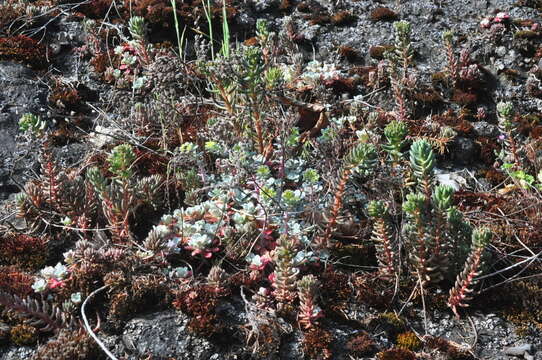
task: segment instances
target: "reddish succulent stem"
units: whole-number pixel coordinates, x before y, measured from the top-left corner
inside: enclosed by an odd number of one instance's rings
[[[421,213],[418,211],[416,215],[417,238],[416,240],[418,245],[416,250],[417,262],[417,272],[422,280],[422,286],[427,280],[427,251],[425,242],[426,238],[425,228],[421,217]]]
[[[407,108],[405,100],[400,86],[396,83],[394,83],[393,86],[393,90],[398,108],[397,115],[398,113],[398,119],[396,120],[408,122],[408,119]]]
[[[343,169],[336,191],[334,199],[333,204],[326,229],[323,235],[319,240],[320,244],[319,245],[320,247],[327,248],[332,233],[335,229],[337,221],[338,216],[343,204],[343,198],[345,190],[351,171],[349,167]]]
[[[468,293],[472,292],[471,286],[474,284],[475,278],[478,274],[478,269],[481,263],[481,257],[484,249],[483,247],[479,247],[470,255],[466,262],[463,272],[458,276],[454,287],[450,291],[450,295],[448,301],[448,305],[459,319],[457,307],[464,307],[468,306],[465,302],[469,300]]]
[[[451,78],[455,88],[455,84],[458,78],[458,66],[455,55],[453,49],[452,43],[448,43],[447,47],[448,69]]]
[[[253,120],[257,138],[258,148],[259,153],[263,155],[265,150],[263,137],[263,133],[261,121],[261,115],[258,107],[256,106],[257,102],[256,95],[253,95],[252,98],[253,103],[256,107],[253,112]]]
[[[302,300],[300,304],[298,319],[299,323],[305,330],[309,329],[313,327],[318,318],[322,317],[322,314],[320,313],[315,314],[316,307],[313,299],[310,295],[307,298]]]
[[[386,225],[385,220],[381,218],[378,218],[375,224],[375,229],[378,236],[378,240],[381,244],[383,257],[382,262],[383,267],[381,271],[384,275],[388,277],[392,277],[395,275],[394,262],[394,257],[393,252],[391,246],[391,240],[388,233]]]

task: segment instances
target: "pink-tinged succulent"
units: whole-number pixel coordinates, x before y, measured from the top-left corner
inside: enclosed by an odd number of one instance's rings
[[[55,278],[50,278],[48,281],[48,285],[50,289],[54,289],[58,287],[62,287],[64,286],[64,282]]]
[[[324,317],[324,313],[322,309],[317,306],[313,304],[312,300],[300,304],[300,312],[298,315],[298,320],[301,326],[305,329],[310,329],[314,324],[317,320]]]
[[[480,121],[485,120],[487,115],[485,109],[483,107],[479,107],[477,110],[477,113],[476,118]]]
[[[254,255],[252,254],[247,257],[247,261],[249,262],[249,268],[252,270],[262,271],[271,260],[271,259],[267,254],[265,255],[259,256],[261,255]]]
[[[315,299],[316,299],[319,285],[317,278],[313,275],[307,275],[297,282],[298,290],[298,294],[300,303],[299,307],[298,320],[301,326],[305,329],[310,329],[318,319],[324,316],[322,309],[317,305]]]
[[[508,13],[502,12],[498,12],[493,20],[493,21],[499,23],[504,22],[510,19],[510,15]]]
[[[492,18],[485,18],[480,22],[480,26],[483,28],[489,28],[491,25]]]
[[[201,255],[205,258],[211,258],[212,254],[219,251],[218,247],[214,246],[216,242],[211,239],[208,235],[200,234],[195,234],[191,236],[188,242],[188,246],[185,248],[190,251],[192,256]]]
[[[207,259],[212,257],[212,254],[219,251],[219,248],[217,247],[206,249],[196,249],[192,247],[188,246],[185,248],[192,251],[191,254],[193,256],[201,255],[205,258],[207,258]]]
[[[271,228],[267,228],[262,231],[262,235],[265,240],[273,240],[272,233],[273,233],[273,229]]]
[[[271,289],[263,287],[260,287],[258,291],[258,294],[262,296],[269,296],[271,293],[272,292]]]

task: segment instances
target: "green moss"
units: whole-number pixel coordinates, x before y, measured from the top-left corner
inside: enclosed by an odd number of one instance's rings
[[[414,332],[410,331],[399,334],[397,337],[397,347],[403,349],[415,351],[419,350],[422,346],[422,342],[419,339]]]
[[[541,35],[540,33],[535,31],[529,30],[521,30],[514,33],[514,38],[531,39],[539,38]]]
[[[445,84],[446,82],[448,77],[446,73],[444,72],[435,72],[437,73],[433,73],[431,77],[432,79],[432,84],[435,86],[441,84]]]
[[[406,322],[401,318],[392,312],[385,312],[380,314],[376,320],[376,324],[385,331],[388,337],[392,340],[396,339],[397,335],[406,331]]]
[[[35,327],[25,324],[21,324],[23,325],[18,325],[13,327],[10,332],[10,340],[14,343],[18,345],[27,346],[32,345],[36,343],[38,338],[38,331]]]

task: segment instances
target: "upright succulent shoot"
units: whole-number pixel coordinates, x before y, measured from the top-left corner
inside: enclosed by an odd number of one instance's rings
[[[291,303],[295,298],[295,294],[296,278],[298,273],[298,269],[294,267],[294,259],[297,254],[295,240],[291,237],[287,235],[281,235],[277,243],[277,247],[275,253],[275,275],[273,285],[275,289],[274,294],[277,300],[282,303]]]
[[[131,145],[127,144],[122,144],[115,147],[112,151],[110,155],[107,160],[109,164],[109,170],[118,178],[122,181],[128,180],[133,174],[131,167],[136,159],[136,156]]]
[[[430,196],[434,168],[435,164],[435,156],[433,151],[429,142],[425,140],[418,140],[412,144],[410,151],[410,161],[412,170],[418,186],[418,191],[422,192],[428,200]]]
[[[405,138],[408,133],[408,128],[405,122],[398,121],[392,121],[385,127],[384,131],[384,135],[386,139],[387,143],[383,145],[383,149],[387,152],[393,164],[397,164],[403,155],[401,151],[405,144]]]
[[[379,271],[384,278],[394,278],[396,272],[395,267],[395,254],[393,250],[392,237],[392,232],[388,222],[388,210],[385,204],[381,201],[371,201],[368,206],[368,212],[370,216],[374,218],[374,223],[372,240],[375,241],[379,266]]]
[[[300,299],[300,305],[298,317],[300,325],[305,329],[310,329],[319,318],[323,316],[322,310],[317,306],[316,301],[317,294],[319,283],[315,275],[307,275],[297,282],[299,301]]]
[[[515,140],[515,136],[517,135],[517,128],[513,122],[514,112],[513,104],[501,102],[497,104],[498,126],[504,142],[504,148],[499,157],[505,162],[514,162],[517,169],[521,168],[521,162],[520,157],[518,154],[518,147]]]
[[[128,28],[131,35],[133,39],[140,41],[144,40],[145,36],[145,21],[143,17],[136,16],[132,17],[131,17],[128,24]]]
[[[316,242],[317,247],[323,250],[328,248],[331,235],[335,229],[337,218],[342,207],[344,193],[346,188],[346,185],[353,171],[365,176],[369,175],[373,170],[377,162],[377,153],[375,147],[371,144],[361,142],[352,149],[345,157],[343,161],[343,166],[340,171],[340,176],[338,184],[336,188],[333,203],[328,220],[328,223],[325,232],[322,236],[317,237]]]
[[[459,319],[458,307],[469,307],[467,303],[472,297],[468,295],[473,292],[473,287],[477,281],[476,277],[480,275],[480,268],[482,264],[482,258],[484,250],[491,240],[492,235],[489,229],[485,228],[478,228],[473,231],[472,240],[471,252],[465,263],[462,273],[458,275],[454,287],[450,290],[450,294],[448,300],[448,305]]]
[[[413,53],[411,46],[411,24],[407,21],[398,21],[393,23],[395,31],[395,61],[398,63],[400,60],[402,63],[403,72],[403,76],[405,79],[408,66],[412,63]]]

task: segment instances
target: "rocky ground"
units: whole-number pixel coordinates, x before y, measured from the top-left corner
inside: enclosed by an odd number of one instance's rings
[[[487,164],[480,138],[495,140],[500,133],[496,119],[496,104],[501,101],[512,101],[522,114],[535,114],[539,120],[530,125],[531,134],[541,126],[542,95],[542,2],[534,0],[429,0],[387,1],[317,0],[300,2],[261,0],[242,2],[231,20],[233,38],[240,42],[252,36],[257,18],[266,18],[275,32],[287,31],[289,25],[298,40],[298,50],[304,64],[316,59],[322,64],[332,64],[341,74],[352,74],[351,69],[375,66],[379,62],[374,47],[394,44],[393,20],[405,20],[411,23],[416,78],[419,83],[436,85],[435,74],[444,71],[448,63],[441,33],[452,29],[456,40],[455,52],[470,48],[470,63],[478,65],[483,73],[485,86],[474,101],[450,100],[449,94],[436,94],[445,99],[436,107],[458,111],[465,106],[485,113],[484,117],[468,119],[473,129],[459,133],[449,145],[448,155],[439,158],[438,179],[463,190],[490,190],[494,183],[477,175]],[[44,69],[37,69],[23,62],[11,60],[0,52],[0,127],[0,198],[4,200],[2,212],[5,226],[25,227],[24,222],[15,218],[14,197],[40,170],[38,159],[39,144],[19,131],[19,119],[23,113],[33,113],[48,121],[56,136],[53,151],[61,166],[75,166],[82,162],[85,154],[99,145],[101,132],[109,133],[127,112],[120,100],[147,96],[109,85],[93,71],[88,57],[81,56],[81,47],[89,45],[83,23],[84,17],[73,4],[62,4],[63,8],[41,30],[42,41],[49,46],[51,60]],[[120,331],[98,333],[107,346],[119,359],[246,359],[252,356],[244,344],[245,333],[225,332],[228,338],[210,339],[195,335],[187,328],[188,316],[179,311],[155,309],[151,312],[142,311],[127,321]],[[457,321],[451,312],[442,310],[423,312],[420,307],[409,308],[409,327],[419,334],[443,337],[465,347],[472,346],[472,352],[480,359],[542,358],[542,340],[540,328],[519,323],[504,315],[503,307],[476,303],[470,316]],[[325,320],[336,341],[331,346],[334,359],[373,359],[374,353],[368,356],[352,355],[345,343],[354,335],[360,333],[360,326],[370,333],[379,349],[389,348],[391,344],[383,325],[370,321],[378,317],[378,312],[370,308],[353,306],[345,316],[353,323]],[[356,96],[362,95],[368,107],[390,110],[396,106],[396,99],[387,91],[376,91],[361,84],[353,87],[340,88],[330,97],[319,99],[332,113]],[[306,357],[302,345],[302,330],[284,322],[282,341],[267,358],[300,359]],[[242,296],[236,295],[220,303],[217,313],[228,323],[240,329],[248,319]],[[76,109],[52,103],[51,78],[56,78],[78,90],[82,102]],[[31,359],[36,347],[10,344],[0,347],[0,360]],[[395,12],[389,18],[375,18],[373,10],[379,7],[387,7]],[[415,111],[419,118],[431,115],[432,110],[420,100]],[[354,16],[347,21],[323,19],[317,16],[330,17],[345,10]],[[490,291],[486,296],[508,296],[504,291]],[[190,38],[186,55],[194,56]],[[500,12],[507,16],[502,22],[495,20]]]

